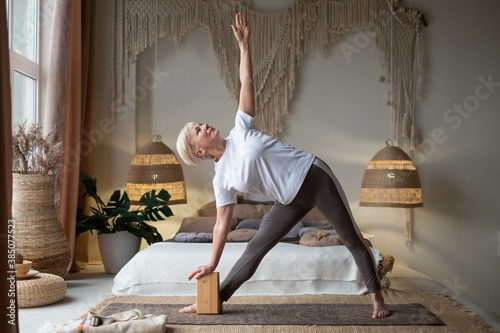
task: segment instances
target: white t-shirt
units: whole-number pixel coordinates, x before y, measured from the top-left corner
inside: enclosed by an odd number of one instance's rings
[[[215,163],[215,175],[213,183],[217,207],[236,203],[237,192],[241,192],[266,195],[286,205],[294,199],[302,184],[311,166],[315,156],[299,149],[295,148],[257,130],[255,126],[255,119],[240,110],[236,114],[235,126],[226,139],[226,149],[220,160]]]

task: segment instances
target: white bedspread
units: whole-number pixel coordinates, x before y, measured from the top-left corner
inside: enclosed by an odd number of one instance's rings
[[[238,289],[235,295],[282,295],[313,294],[363,294],[366,289],[352,256],[345,246],[313,247],[284,243],[280,243],[271,250],[263,260],[254,275]],[[140,252],[115,276],[112,292],[119,295],[127,294],[164,296],[179,295],[196,295],[196,280],[188,281],[187,277],[197,267],[207,264],[210,259],[212,244],[208,243],[199,244],[187,243],[162,242],[156,243]],[[220,273],[221,282],[224,278],[245,249],[247,243],[227,243],[216,271]],[[382,255],[378,250],[372,249],[376,263],[380,261]]]

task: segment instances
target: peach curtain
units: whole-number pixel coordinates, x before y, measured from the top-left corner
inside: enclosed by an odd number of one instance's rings
[[[93,125],[89,121],[92,117],[87,114],[93,111],[92,73],[91,50],[94,18],[93,11],[95,0],[61,0],[56,2],[52,32],[50,50],[49,72],[47,82],[47,100],[45,110],[44,128],[47,132],[55,128],[62,138],[65,148],[62,165],[56,185],[56,204],[59,208],[60,220],[70,245],[72,264],[75,257],[75,239],[76,215],[79,199],[79,172],[82,163],[87,166],[92,156],[92,149],[84,151],[82,156],[82,133],[84,128]]]
[[[0,299],[0,331],[8,333],[14,332],[18,332],[18,320],[17,301],[12,289],[15,289],[15,274],[12,273],[13,269],[9,267],[9,239],[12,245],[13,238],[9,238],[9,231],[12,232],[12,223],[10,222],[12,218],[11,208],[12,200],[12,131],[11,106],[10,67],[6,7],[4,2],[0,7],[0,91],[1,93],[0,108],[1,119],[0,124],[1,129],[0,134],[0,242],[0,292],[2,296]],[[11,303],[14,303],[13,310]]]

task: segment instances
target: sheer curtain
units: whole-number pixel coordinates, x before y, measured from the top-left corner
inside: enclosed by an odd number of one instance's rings
[[[62,164],[56,184],[56,204],[59,208],[60,220],[70,245],[72,263],[74,260],[76,214],[79,198],[79,174],[81,163],[87,165],[92,155],[92,150],[86,150],[82,155],[81,142],[82,132],[85,127],[91,127],[91,116],[87,115],[93,111],[92,73],[91,48],[93,37],[95,0],[61,0],[56,2],[55,8],[50,47],[49,70],[47,81],[47,97],[45,109],[44,130],[49,131],[55,127],[63,141],[65,150]]]
[[[1,119],[0,124],[1,129],[0,134],[0,241],[0,292],[2,296],[0,298],[0,331],[8,333],[14,332],[18,332],[18,315],[15,295],[11,293],[12,288],[15,288],[15,281],[13,285],[9,279],[13,274],[8,272],[14,271],[8,265],[9,237],[9,226],[12,227],[10,220],[12,219],[11,207],[12,199],[12,132],[11,107],[10,67],[7,25],[7,19],[5,1],[0,6],[0,89],[1,93],[0,108]],[[11,302],[14,302],[14,310],[10,311]]]

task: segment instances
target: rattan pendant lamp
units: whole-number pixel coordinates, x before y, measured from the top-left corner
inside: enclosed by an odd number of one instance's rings
[[[185,183],[182,168],[178,159],[172,150],[165,144],[161,141],[162,137],[158,134],[154,134],[150,141],[138,150],[129,168],[128,173],[126,188],[131,204],[140,205],[140,199],[142,195],[152,190],[158,191],[162,189],[166,189],[171,196],[168,205],[183,204],[187,202]],[[157,94],[155,86],[154,99],[154,122],[155,132],[157,132],[156,127],[158,122],[156,118],[157,110]],[[155,69],[157,69],[157,48],[158,38],[156,38],[155,53]],[[159,29],[157,23],[155,28]]]
[[[415,208],[423,206],[422,193],[418,172],[413,162],[407,154],[401,149],[392,145],[388,139],[385,147],[375,154],[369,163],[364,174],[361,191],[360,206],[381,207]]]
[[[161,136],[155,134],[148,143],[138,150],[129,168],[127,180],[126,188],[131,204],[139,205],[141,196],[145,193],[154,190],[166,189],[171,196],[168,205],[181,204],[187,203],[185,184],[182,168],[180,163],[173,151],[161,141]]]

